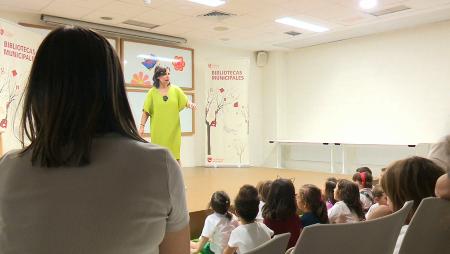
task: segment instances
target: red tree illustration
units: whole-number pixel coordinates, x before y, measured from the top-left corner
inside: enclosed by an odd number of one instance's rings
[[[207,143],[208,155],[211,155],[211,127],[217,127],[217,117],[222,110],[223,110],[225,106],[231,104],[235,105],[237,102],[235,97],[230,91],[226,91],[222,88],[215,90],[211,88],[208,93],[208,95],[205,110],[205,122],[207,129]]]

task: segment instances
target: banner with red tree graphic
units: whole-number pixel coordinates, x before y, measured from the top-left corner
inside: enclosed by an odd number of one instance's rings
[[[206,166],[217,167],[240,167],[249,165],[249,147],[248,143],[249,127],[248,94],[249,58],[239,58],[237,59],[220,59],[209,62],[207,66],[206,79],[206,88],[205,117],[204,122],[206,126]]]
[[[32,31],[28,30],[22,26],[0,19],[0,131],[2,134],[2,142],[3,152],[22,147],[17,138],[19,135],[18,130],[21,114],[21,107],[20,102],[33,60],[38,47],[42,40],[42,35]]]

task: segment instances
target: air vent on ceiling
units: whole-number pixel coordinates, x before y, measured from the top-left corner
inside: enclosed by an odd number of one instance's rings
[[[157,25],[149,23],[133,20],[129,19],[131,20],[127,20],[121,23],[129,25],[131,25],[139,27],[147,28],[152,29],[157,27],[160,25]]]
[[[301,34],[301,33],[294,31],[289,31],[284,33],[292,36],[296,36]]]
[[[399,5],[389,8],[380,10],[372,12],[369,12],[369,14],[376,16],[380,16],[394,13],[411,9],[411,8],[405,5]]]
[[[235,15],[235,14],[223,12],[221,11],[212,11],[205,14],[198,15],[197,17],[202,18],[209,19],[213,19],[219,21],[221,21],[230,17],[236,16]]]

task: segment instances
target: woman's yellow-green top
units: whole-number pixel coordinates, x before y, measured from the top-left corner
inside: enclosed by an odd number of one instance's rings
[[[176,160],[180,160],[181,131],[180,118],[179,112],[186,107],[188,99],[182,89],[173,85],[169,85],[167,92],[167,101],[164,101],[163,96],[156,87],[152,87],[148,92],[142,109],[150,115],[150,126],[151,142],[167,148],[171,151]]]

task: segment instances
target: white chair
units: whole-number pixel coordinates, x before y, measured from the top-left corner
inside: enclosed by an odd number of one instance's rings
[[[400,248],[399,254],[420,254],[424,253],[441,254],[446,254],[450,253],[450,201],[432,197],[422,200],[415,213],[409,225]]]
[[[390,215],[380,218],[368,221],[354,223],[338,224],[317,224],[305,227],[302,232],[295,246],[285,253],[298,254],[321,254],[325,253],[342,254],[354,253],[363,254],[392,254],[395,247],[396,241],[402,226],[413,205],[413,201],[408,201],[400,210]]]
[[[284,234],[280,234],[276,235],[270,240],[254,249],[250,251],[245,253],[246,254],[284,254],[286,250],[290,237],[291,233],[282,233]]]

